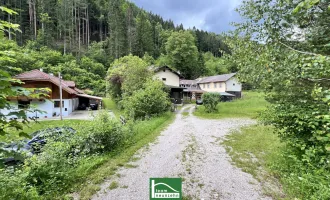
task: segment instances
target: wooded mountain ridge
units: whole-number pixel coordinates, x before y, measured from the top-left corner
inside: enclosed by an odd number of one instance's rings
[[[165,54],[164,44],[169,36],[169,31],[174,31],[185,30],[182,24],[176,26],[171,19],[165,20],[160,16],[151,12],[147,12],[134,4],[126,0],[111,0],[107,1],[103,0],[35,0],[1,0],[1,5],[12,9],[18,13],[17,15],[8,15],[0,12],[0,19],[6,21],[20,25],[21,32],[16,32],[16,34],[8,33],[9,39],[16,40],[20,46],[25,45],[27,41],[31,40],[35,41],[37,47],[46,46],[60,51],[64,54],[71,53],[80,57],[88,48],[92,42],[102,42],[102,46],[110,57],[110,62],[125,55],[132,54],[141,57],[146,53],[157,59],[162,53]],[[196,38],[196,45],[199,52],[211,52],[216,58],[221,56],[219,49],[228,51],[222,40],[220,35],[197,29],[194,27],[190,30]]]

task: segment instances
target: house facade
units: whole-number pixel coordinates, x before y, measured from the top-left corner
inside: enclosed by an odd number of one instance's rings
[[[185,86],[189,86],[185,91],[184,95],[189,97],[192,99],[199,99],[202,94],[206,92],[215,92],[220,93],[220,95],[225,97],[232,98],[234,97],[239,98],[241,97],[242,89],[242,85],[235,76],[236,74],[237,73],[232,73],[230,74],[226,74],[220,75],[201,78],[194,80],[182,80],[180,81],[180,85],[181,87]]]
[[[184,88],[180,87],[180,78],[183,78],[183,76],[178,72],[174,70],[167,66],[164,66],[160,67],[151,67],[153,70],[155,74],[154,77],[157,79],[162,81],[170,90],[170,94],[169,94],[172,101],[172,103],[178,104],[182,104],[183,102],[183,92]]]
[[[88,104],[90,99],[94,99],[98,101],[103,99],[99,97],[96,97],[85,94],[82,90],[78,89],[73,81],[69,81],[61,80],[53,75],[45,73],[39,70],[34,70],[27,72],[23,73],[16,76],[13,78],[20,80],[24,83],[21,87],[28,88],[48,88],[50,91],[48,97],[37,99],[33,99],[25,97],[11,97],[7,99],[11,102],[12,107],[10,110],[4,109],[0,111],[6,114],[12,111],[19,109],[28,107],[43,111],[43,113],[35,112],[27,112],[27,117],[36,118],[48,118],[55,117],[60,115],[60,82],[62,87],[62,116],[67,116],[69,115],[80,106],[83,104]]]
[[[224,93],[224,92],[232,94],[239,98],[241,97],[242,85],[235,76],[236,74],[237,73],[233,73],[229,74],[226,74],[214,76],[206,77],[200,80],[198,83],[201,89],[208,92],[220,92]]]
[[[185,88],[183,96],[184,96],[184,100],[191,100],[200,99],[203,93],[207,92],[205,91],[203,91],[200,87],[198,83],[198,80],[180,80],[180,87],[181,87]]]

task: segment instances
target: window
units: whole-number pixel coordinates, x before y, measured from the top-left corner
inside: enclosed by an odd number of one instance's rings
[[[207,84],[207,88],[210,88],[210,84]]]
[[[203,84],[203,88],[205,88],[205,84]]]
[[[165,70],[167,69],[163,69],[163,72],[167,71]]]
[[[162,78],[163,81],[166,81],[166,78]]]
[[[26,101],[18,100],[18,108],[21,109],[25,109],[29,108],[30,102],[31,101]]]
[[[219,83],[219,87],[221,88],[222,87],[222,83]]]
[[[54,101],[54,106],[55,108],[59,108],[60,106],[60,101]],[[64,106],[64,101],[62,101],[62,109]]]
[[[214,83],[214,88],[217,88],[217,83]]]
[[[235,83],[233,83],[233,86],[235,86]]]

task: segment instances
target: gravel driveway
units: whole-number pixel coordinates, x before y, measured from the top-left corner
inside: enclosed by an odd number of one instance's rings
[[[210,120],[200,119],[191,115],[194,108],[188,105],[182,109],[186,108],[190,111],[188,116],[177,114],[176,120],[165,130],[161,133],[156,142],[139,151],[134,157],[140,159],[129,164],[132,164],[130,168],[122,168],[118,170],[118,176],[114,176],[103,184],[99,193],[93,196],[93,199],[126,200],[145,200],[149,199],[149,177],[179,177],[183,178],[183,195],[192,199],[203,199],[207,200],[212,199],[240,200],[269,199],[261,194],[261,188],[258,182],[249,174],[243,172],[230,163],[230,158],[226,153],[224,147],[220,145],[220,140],[233,129],[239,128],[245,125],[250,125],[255,123],[255,121],[246,119],[232,119]],[[107,187],[114,181],[118,182],[119,187],[111,190]]]

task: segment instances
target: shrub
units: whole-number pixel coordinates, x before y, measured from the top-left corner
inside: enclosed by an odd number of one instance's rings
[[[25,181],[24,182],[25,176],[26,175],[22,173],[22,171],[13,172],[9,172],[9,170],[0,169],[0,199],[15,199],[30,200],[34,200],[41,199],[37,192],[35,188],[31,186]]]
[[[26,160],[25,164],[20,171],[15,174],[16,179],[12,178],[8,180],[7,186],[3,186],[4,190],[8,190],[12,187],[16,186],[22,188],[3,194],[9,197],[17,196],[24,194],[21,199],[33,199],[33,195],[42,195],[43,197],[53,199],[62,194],[67,192],[70,187],[77,181],[81,179],[81,174],[77,173],[77,168],[85,163],[90,159],[97,156],[102,153],[111,151],[122,142],[123,142],[128,129],[123,127],[119,122],[111,118],[107,112],[100,112],[92,122],[85,126],[81,125],[78,129],[76,134],[66,133],[71,135],[65,136],[67,134],[62,132],[61,139],[55,138],[47,139],[47,144],[43,147],[43,151],[39,155],[34,155]],[[0,178],[9,176],[7,174],[0,171]],[[91,167],[97,165],[97,163],[92,163]],[[28,196],[25,198],[26,195],[32,195],[32,198]],[[0,188],[0,198],[2,194],[2,192]],[[7,200],[12,198],[3,198]]]
[[[170,102],[167,94],[164,90],[164,84],[157,80],[153,80],[149,79],[144,85],[144,87],[134,92],[132,96],[126,97],[125,98],[122,103],[126,113],[126,115],[133,119],[142,119],[161,114],[169,110],[170,106]]]
[[[84,145],[84,151],[91,153],[101,153],[107,151],[111,151],[125,139],[126,132],[128,132],[125,127],[123,127],[119,121],[112,119],[107,111],[101,112],[95,117],[90,126],[88,126],[82,130],[82,134],[85,141],[80,145]]]
[[[202,95],[203,103],[205,107],[206,112],[210,113],[211,112],[216,112],[217,110],[217,106],[220,100],[220,95],[217,93],[206,93]]]

